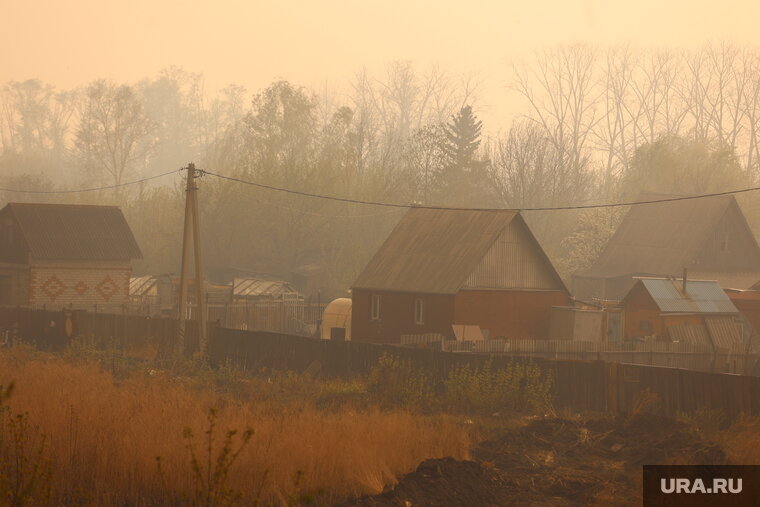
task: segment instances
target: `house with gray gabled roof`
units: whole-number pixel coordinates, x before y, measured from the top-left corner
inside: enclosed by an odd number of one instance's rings
[[[735,198],[731,195],[637,205],[630,208],[616,231],[590,268],[574,273],[572,283],[573,294],[580,300],[596,299],[621,300],[635,284],[635,277],[667,277],[680,276],[684,268],[688,268],[689,278],[715,280],[724,288],[748,288],[760,279],[760,248],[752,231]],[[676,197],[660,194],[641,194],[638,201],[648,201]]]
[[[66,308],[96,311],[122,311],[128,303],[132,260],[142,258],[142,254],[133,234],[120,209],[114,206],[48,204],[11,203],[0,210],[0,305],[14,305],[53,309]]]
[[[411,208],[403,217],[352,285],[352,339],[356,341],[399,343],[402,335],[437,334],[449,339],[454,338],[453,326],[478,326],[488,338],[548,338],[550,307],[567,305],[570,295],[563,282],[519,212],[506,210],[494,211]]]

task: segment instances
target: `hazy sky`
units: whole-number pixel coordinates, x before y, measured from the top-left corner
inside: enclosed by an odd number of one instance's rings
[[[251,93],[279,76],[308,86],[327,81],[341,83],[364,65],[373,70],[393,60],[406,59],[423,64],[437,63],[454,71],[478,71],[489,81],[489,94],[504,84],[506,59],[549,44],[584,41],[657,45],[693,46],[709,39],[729,39],[741,43],[760,44],[760,0],[640,0],[632,1],[600,0],[452,1],[338,0],[302,1],[222,0],[202,2],[147,0],[115,1],[99,0],[3,0],[0,35],[3,51],[0,82],[36,77],[62,87],[78,86],[100,76],[126,82],[154,75],[162,68],[173,64],[205,75],[210,90],[232,82],[245,85]]]

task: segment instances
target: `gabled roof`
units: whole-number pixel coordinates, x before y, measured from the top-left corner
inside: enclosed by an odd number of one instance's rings
[[[10,213],[16,220],[32,257],[36,259],[75,260],[125,260],[142,258],[142,254],[132,233],[120,209],[114,206],[43,204],[9,203],[2,211]]]
[[[457,292],[470,274],[474,271],[495,241],[511,222],[516,219],[527,229],[518,212],[507,210],[490,211],[411,208],[403,217],[353,284],[353,288],[446,294],[453,294]],[[537,242],[538,249],[552,270],[560,286],[564,286]],[[530,239],[535,240],[528,228]]]
[[[735,207],[743,217],[734,196],[727,195],[705,198],[638,205],[631,207],[616,231],[591,267],[579,272],[575,276],[605,278],[634,274],[663,275],[676,274],[698,257],[700,250],[730,207]],[[637,201],[648,201],[676,197],[663,194],[642,193]],[[758,253],[760,249],[747,223],[744,219],[742,225]]]
[[[739,312],[720,286],[716,281],[687,280],[685,292],[683,288],[682,281],[677,279],[648,278],[639,280],[629,293],[630,296],[640,285],[648,292],[662,313],[718,314],[734,314]]]

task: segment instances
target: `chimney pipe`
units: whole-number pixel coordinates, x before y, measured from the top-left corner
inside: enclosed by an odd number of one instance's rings
[[[684,293],[686,293],[687,277],[687,268],[684,267],[683,270],[682,289]]]

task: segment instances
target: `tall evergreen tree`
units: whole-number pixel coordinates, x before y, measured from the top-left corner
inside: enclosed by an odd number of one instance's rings
[[[481,142],[482,121],[478,120],[472,110],[471,106],[464,106],[444,127],[444,133],[441,148],[444,158],[444,165],[440,173],[441,180],[439,187],[440,191],[441,203],[456,206],[482,206],[486,199],[487,160],[479,158],[478,152]]]

